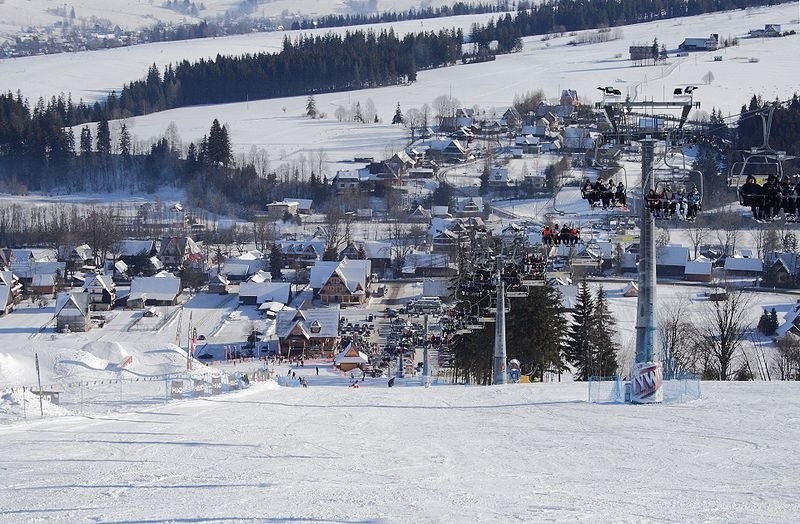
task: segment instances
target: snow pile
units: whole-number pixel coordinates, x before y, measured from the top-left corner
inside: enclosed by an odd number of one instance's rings
[[[104,341],[97,341],[86,344],[82,349],[82,350],[108,362],[120,365],[131,355],[119,342],[114,341],[110,342]]]
[[[6,353],[0,353],[0,384],[15,384],[24,380],[25,374],[24,369],[20,362],[11,355]]]
[[[41,416],[38,396],[37,396],[28,389],[24,391],[22,388],[6,389],[0,396],[0,423],[27,418],[37,418]],[[60,406],[51,403],[47,398],[43,398],[41,407],[45,417],[53,417],[71,415],[70,411]]]

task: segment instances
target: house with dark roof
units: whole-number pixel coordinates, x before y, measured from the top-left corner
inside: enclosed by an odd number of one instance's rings
[[[162,261],[165,266],[174,268],[190,266],[195,267],[202,267],[204,258],[201,248],[189,236],[182,236],[180,237],[166,237],[162,239],[158,257]]]
[[[113,306],[116,299],[116,285],[113,279],[110,275],[104,275],[94,274],[92,275],[87,275],[83,287],[84,292],[88,293],[89,297],[89,306],[91,310],[110,310]]]

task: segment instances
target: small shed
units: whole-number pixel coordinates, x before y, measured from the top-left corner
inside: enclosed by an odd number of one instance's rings
[[[712,261],[704,257],[698,257],[696,260],[686,262],[684,277],[686,281],[705,282],[712,282]]]
[[[334,362],[335,366],[342,371],[346,372],[361,367],[369,362],[367,355],[357,349],[355,345],[352,342],[336,356]]]
[[[622,291],[622,295],[629,298],[634,297],[638,297],[638,286],[636,282],[631,281],[624,287]]]

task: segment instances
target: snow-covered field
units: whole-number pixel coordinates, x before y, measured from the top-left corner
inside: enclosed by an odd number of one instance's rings
[[[787,99],[798,89],[794,65],[799,36],[774,39],[742,39],[739,46],[714,52],[693,53],[686,57],[671,57],[664,66],[634,67],[627,59],[628,45],[660,39],[672,51],[686,36],[707,34],[711,26],[724,35],[740,35],[774,20],[788,28],[797,26],[797,5],[784,5],[775,7],[626,26],[623,40],[587,45],[569,46],[569,35],[544,42],[538,37],[526,38],[523,52],[499,57],[493,62],[422,71],[414,84],[316,96],[317,107],[328,115],[327,120],[312,122],[303,117],[307,97],[298,97],[183,108],[125,120],[136,139],[147,142],[163,135],[170,122],[174,122],[183,141],[196,141],[207,132],[214,117],[228,124],[235,151],[246,154],[254,147],[267,151],[272,161],[282,163],[323,150],[329,160],[338,163],[352,158],[353,154],[382,156],[408,139],[408,131],[390,124],[397,102],[404,111],[430,103],[439,95],[452,95],[467,107],[478,106],[488,117],[499,116],[516,96],[542,87],[548,97],[557,97],[564,88],[576,89],[584,102],[600,100],[598,86],[613,85],[634,99],[671,99],[674,86],[700,85],[693,98],[701,103],[702,110],[721,109],[724,115],[736,114],[755,92],[765,99]],[[199,49],[208,42],[194,41],[174,44],[184,48],[179,52],[170,44],[157,44],[151,50],[131,48],[87,55],[86,64],[74,68],[65,63],[83,60],[81,56],[38,57],[11,65],[0,63],[0,72],[8,71],[12,76],[1,82],[16,90],[20,83],[24,93],[52,93],[53,89],[77,92],[91,98],[142,74],[123,65],[129,60],[119,60],[114,53],[144,56],[139,71],[163,53],[186,55],[190,49]],[[281,42],[271,34],[216,40],[216,51],[244,52],[251,44],[254,51],[266,45],[272,50]],[[337,107],[349,108],[359,101],[363,109],[371,99],[382,123],[363,125],[337,121],[333,116]],[[33,86],[52,67],[64,71],[62,83]],[[709,86],[700,79],[711,70],[715,79]],[[30,67],[37,68],[21,75],[14,72]],[[714,55],[722,55],[723,61],[714,61]],[[439,22],[447,27],[450,18]]]
[[[490,387],[386,387],[384,378],[372,387],[317,386],[313,369],[306,367],[310,388],[284,388],[264,383],[243,392],[105,416],[50,419],[0,428],[0,521],[7,522],[457,522],[566,521],[577,522],[792,522],[800,509],[797,486],[800,481],[800,462],[794,437],[800,430],[800,386],[796,383],[704,383],[704,399],[686,404],[649,406],[587,404],[585,384],[543,384]]]
[[[5,37],[11,39],[21,28],[51,26],[63,20],[59,10],[70,13],[74,10],[74,25],[90,24],[94,19],[105,20],[125,30],[130,30],[152,26],[159,22],[177,24],[191,23],[196,24],[203,20],[215,19],[231,12],[234,18],[272,18],[285,16],[318,17],[333,14],[349,14],[355,12],[348,2],[341,0],[307,0],[300,2],[289,0],[273,0],[268,2],[248,3],[246,15],[238,9],[247,2],[240,0],[206,0],[193,2],[199,8],[198,16],[193,16],[163,7],[166,2],[137,0],[66,0],[3,0],[0,4],[0,41]],[[450,4],[449,0],[381,0],[376,3],[376,11],[403,11],[424,6],[437,7]]]

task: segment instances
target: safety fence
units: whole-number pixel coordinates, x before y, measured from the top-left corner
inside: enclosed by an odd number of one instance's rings
[[[160,375],[68,382],[36,386],[19,386],[0,389],[0,423],[29,418],[38,418],[42,416],[89,415],[113,412],[133,411],[161,405],[171,401],[220,395],[249,387],[252,383],[268,380],[273,374],[266,369],[260,368],[246,371],[226,372],[222,370],[208,370]]]
[[[629,401],[628,384],[619,376],[598,377],[593,376],[588,379],[588,402],[593,403],[621,403]],[[702,398],[700,381],[698,376],[691,374],[685,374],[670,380],[662,381],[663,403],[675,404],[687,402]]]

